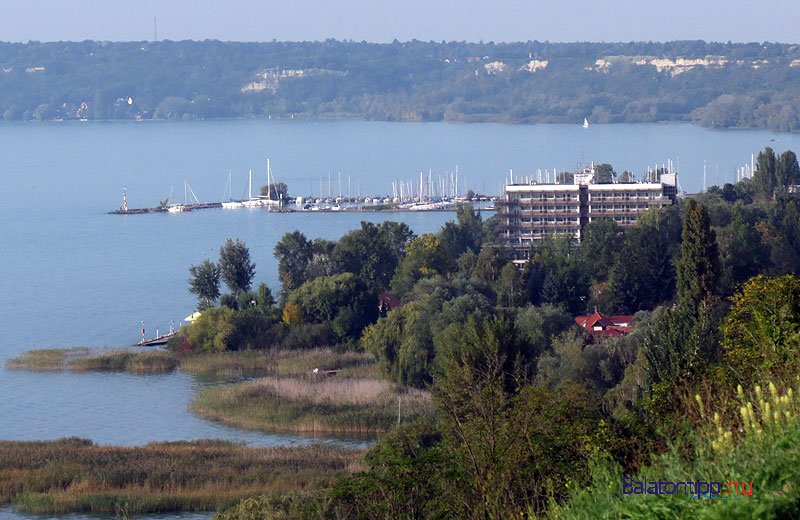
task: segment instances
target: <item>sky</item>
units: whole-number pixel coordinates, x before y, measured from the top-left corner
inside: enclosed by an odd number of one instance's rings
[[[501,42],[537,40],[559,42],[590,41],[663,41],[686,39],[741,42],[764,41],[795,43],[799,41],[800,0],[792,0],[457,0],[339,0],[335,2],[319,0],[130,0],[0,0],[0,41],[76,41],[87,40],[136,41],[154,39],[155,24],[159,40],[216,39],[225,41],[322,40],[329,38],[376,42],[406,41],[411,39]]]

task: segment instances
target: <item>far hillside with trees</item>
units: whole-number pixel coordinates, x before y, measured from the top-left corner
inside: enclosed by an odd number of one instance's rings
[[[167,40],[152,42],[56,42],[0,43],[0,116],[6,120],[56,120],[179,119],[299,117],[316,118],[357,118],[388,121],[434,121],[580,124],[587,117],[592,123],[685,121],[716,128],[768,128],[783,131],[800,131],[800,46],[775,43],[722,43],[695,41],[610,43],[492,42],[394,42],[386,44],[346,41],[240,43],[236,42]]]

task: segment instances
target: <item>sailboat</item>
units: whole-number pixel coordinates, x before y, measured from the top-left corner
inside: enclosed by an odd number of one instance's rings
[[[262,205],[260,199],[252,197],[252,169],[250,169],[249,172],[248,196],[248,200],[243,201],[242,204],[245,207],[259,207]]]
[[[274,206],[278,206],[282,203],[280,200],[271,198],[272,184],[274,181],[274,177],[271,178],[270,160],[267,158],[267,185],[268,193],[265,198],[265,196],[260,196],[259,199],[261,201],[261,205],[270,207]]]
[[[199,205],[199,200],[196,196],[186,180],[184,180],[184,204],[172,204],[167,207],[167,211],[171,213],[177,213],[193,209],[190,207],[192,203]]]
[[[583,128],[587,128],[589,127],[589,123],[587,118],[584,118]]]
[[[231,172],[229,169],[229,176],[225,192],[223,196],[223,201],[221,205],[223,209],[237,209],[243,207],[243,203],[240,201],[236,201],[232,199],[232,185]],[[225,200],[225,194],[228,195],[226,202]]]

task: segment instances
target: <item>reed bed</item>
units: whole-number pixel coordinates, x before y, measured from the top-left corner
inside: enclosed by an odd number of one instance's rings
[[[6,361],[6,368],[16,370],[49,371],[65,370],[67,362],[74,359],[89,356],[92,351],[89,347],[74,347],[63,349],[38,349],[26,351],[23,355]]]
[[[285,378],[267,377],[234,385],[215,386],[202,390],[192,405],[193,410],[200,414],[238,427],[257,430],[357,434],[384,432],[397,422],[399,401],[401,420],[408,420],[433,413],[434,407],[429,393],[415,389],[401,390],[395,388],[387,381],[375,379],[344,379],[320,376],[309,378]]]
[[[330,486],[335,479],[358,470],[361,452],[325,445],[298,447],[249,447],[222,441],[202,441],[148,444],[140,447],[118,447],[96,446],[84,439],[69,438],[52,441],[30,442],[0,442],[0,504],[13,504],[25,511],[43,513],[92,512],[114,512],[122,508],[131,513],[179,511],[212,511],[234,505],[246,497],[265,494],[310,493]]]
[[[329,348],[317,348],[304,350],[235,351],[212,354],[199,354],[181,358],[180,369],[191,373],[213,373],[217,375],[230,375],[251,374],[285,376],[298,376],[311,374],[314,368],[322,370],[355,370],[375,366],[375,362],[368,354],[361,352],[349,352],[339,353]],[[353,372],[357,376],[358,372]]]
[[[74,347],[65,349],[40,349],[27,351],[20,357],[11,359],[6,362],[6,367],[10,369],[40,371],[125,371],[139,373],[157,373],[173,371],[179,363],[171,353],[164,351],[138,352],[127,349],[94,349],[87,347]]]
[[[171,352],[160,350],[143,352],[129,349],[107,349],[83,347],[60,349],[38,349],[27,351],[23,355],[6,361],[6,368],[17,370],[48,371],[124,371],[140,373],[153,373],[168,372],[178,368],[187,372],[225,377],[246,375],[309,376],[315,368],[325,371],[337,370],[340,377],[378,377],[377,365],[368,354],[361,352],[349,352],[339,353],[329,348],[301,350],[238,351],[209,354],[195,354],[179,358]]]

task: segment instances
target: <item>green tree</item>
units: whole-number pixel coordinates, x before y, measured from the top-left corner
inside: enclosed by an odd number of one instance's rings
[[[209,309],[203,312],[197,320],[188,327],[187,341],[194,348],[206,352],[221,352],[227,350],[235,350],[233,340],[236,329],[234,323],[235,310],[224,307]]]
[[[763,247],[760,236],[754,225],[748,221],[741,207],[737,204],[734,208],[728,225],[718,229],[717,236],[720,253],[721,284],[724,289],[722,294],[732,294],[734,287],[762,271],[769,262],[769,250]]]
[[[605,163],[601,164],[595,165],[595,174],[597,183],[612,183],[616,177],[616,173],[612,165]]]
[[[408,243],[406,256],[400,261],[391,283],[391,289],[401,297],[411,292],[413,287],[421,278],[449,272],[454,264],[451,260],[438,237],[430,233],[426,233]]]
[[[193,265],[189,269],[191,277],[188,281],[190,286],[190,292],[196,295],[198,299],[198,309],[202,311],[212,306],[220,295],[220,269],[216,263],[212,262],[207,258],[197,266]]]
[[[757,165],[756,170],[753,176],[753,182],[759,189],[764,196],[771,197],[777,185],[776,171],[776,165],[777,159],[772,147],[766,147],[764,151],[760,152],[757,157]]]
[[[268,315],[274,315],[275,307],[276,302],[269,287],[263,282],[258,285],[256,301],[257,301],[257,310],[263,314]]]
[[[429,300],[421,300],[408,303],[389,312],[387,316],[379,319],[375,324],[366,328],[361,339],[361,346],[374,356],[382,373],[396,383],[424,389],[432,380],[431,368],[434,360],[434,344],[431,329],[431,322],[438,308]]]
[[[454,516],[456,505],[453,501],[458,494],[458,487],[450,485],[457,479],[454,466],[442,444],[442,437],[437,424],[430,420],[399,425],[381,437],[364,457],[366,470],[337,481],[331,493],[324,518],[349,518],[365,520],[379,519],[414,520],[425,518],[448,518]]]
[[[707,210],[705,206],[690,199],[687,204],[682,235],[681,254],[677,267],[677,291],[679,300],[686,302],[690,307],[695,308],[707,302],[717,294],[720,274],[718,245],[715,232],[711,229]]]
[[[402,255],[405,250],[405,243],[414,236],[409,227],[402,223],[394,223],[386,222],[380,225],[362,221],[360,229],[349,232],[340,239],[333,250],[331,258],[337,266],[339,270],[354,273],[366,284],[370,291],[377,293],[386,290]]]
[[[304,234],[299,231],[284,234],[274,247],[274,257],[279,261],[278,272],[282,285],[283,295],[287,296],[290,292],[299,287],[306,281],[306,270],[314,255],[313,243],[306,238]]]
[[[796,155],[793,151],[787,149],[777,160],[775,166],[775,179],[777,186],[785,189],[793,185],[800,184],[800,169]]]
[[[279,200],[285,203],[289,200],[288,188],[286,184],[282,182],[278,182],[272,183],[260,187],[260,195],[264,197],[269,197],[273,200]]]
[[[467,478],[464,483],[468,488],[478,509],[473,518],[509,518],[515,515],[510,501],[518,501],[521,497],[517,496],[520,474],[516,471],[524,458],[525,438],[524,418],[517,415],[522,410],[517,405],[519,397],[513,374],[508,372],[508,357],[505,351],[509,330],[501,321],[483,326],[470,319],[465,325],[452,325],[447,343],[442,349],[437,363],[439,367],[434,388],[434,396],[445,418],[455,461],[463,460],[461,467]]]
[[[492,320],[482,325],[471,319],[464,324],[453,324],[446,329],[437,348],[437,369],[432,392],[442,414],[444,443],[457,471],[463,509],[456,516],[479,519],[521,518],[530,512],[543,513],[553,499],[560,500],[568,493],[567,481],[578,482],[586,475],[586,461],[592,450],[611,448],[609,429],[601,422],[586,392],[575,385],[565,385],[553,391],[532,386],[517,368],[518,346],[511,325],[503,320]]]
[[[523,295],[520,270],[514,263],[508,263],[502,269],[496,285],[497,291],[498,304],[502,306],[511,308],[516,307],[522,303]]]
[[[225,243],[220,249],[219,265],[222,279],[232,292],[232,293],[238,297],[239,293],[244,292],[249,290],[255,273],[255,264],[251,263],[249,250],[241,240],[228,238]]]
[[[659,210],[651,210],[642,215],[634,226],[625,232],[621,251],[626,253],[618,255],[609,273],[608,290],[612,305],[616,312],[631,313],[641,310],[651,310],[659,304],[672,298],[675,290],[675,267],[672,259],[678,254],[682,226],[677,208],[670,207]]]
[[[783,376],[796,374],[799,363],[800,347],[800,280],[792,274],[772,279],[760,275],[748,281],[740,291],[731,298],[733,305],[723,327],[723,343],[728,361],[735,372],[741,379],[747,381],[757,375],[769,377],[773,375]]]
[[[551,349],[554,338],[569,329],[577,327],[574,320],[573,316],[557,306],[546,304],[538,307],[530,305],[520,310],[515,319],[515,326],[523,346],[525,360],[531,362],[547,351]]]
[[[619,182],[622,183],[630,183],[634,182],[635,178],[635,176],[632,171],[626,170],[620,174],[619,178]]]
[[[584,228],[581,242],[578,251],[583,270],[593,281],[598,282],[606,281],[617,256],[621,249],[623,239],[620,228],[613,219],[600,219],[588,223]]]
[[[456,258],[468,250],[470,250],[476,253],[480,251],[483,241],[484,232],[482,219],[480,213],[474,210],[472,206],[467,204],[458,204],[456,214],[457,219],[456,223],[450,222],[446,223],[438,235],[444,247],[452,258]]]
[[[589,274],[584,269],[580,261],[580,255],[576,254],[576,247],[570,237],[564,236],[547,236],[533,245],[531,249],[531,258],[523,273],[523,277],[531,303],[537,304],[548,303],[556,305],[562,305],[570,312],[579,312],[585,309],[588,297],[589,287]]]
[[[797,273],[800,269],[800,203],[795,200],[790,200],[784,204],[781,200],[776,208],[779,212],[782,208],[782,217],[779,222],[777,233],[777,240],[772,241],[772,252],[771,257],[774,265],[778,273]]]
[[[305,283],[289,295],[288,303],[296,305],[300,308],[305,316],[315,321],[329,321],[334,319],[340,309],[357,299],[361,291],[358,281],[353,273],[342,273],[336,275],[316,278]]]

